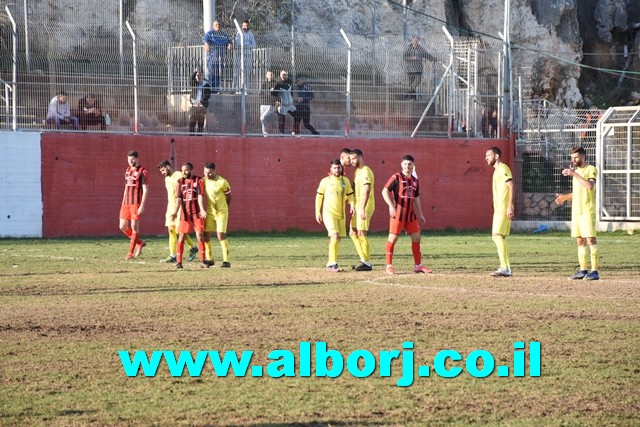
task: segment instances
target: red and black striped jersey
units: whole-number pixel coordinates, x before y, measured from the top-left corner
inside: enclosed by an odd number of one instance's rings
[[[419,186],[418,179],[412,175],[408,177],[400,173],[396,173],[388,180],[385,186],[392,194],[392,197],[396,205],[396,220],[403,222],[409,222],[417,219],[414,209],[413,203],[415,198],[419,196]]]
[[[185,178],[183,177],[178,180],[177,191],[177,197],[180,201],[181,207],[181,220],[192,220],[198,217],[200,213],[200,207],[198,203],[198,195],[205,195],[204,184],[203,179],[197,176],[193,176],[190,178]]]
[[[125,172],[125,187],[122,205],[133,205],[140,204],[142,200],[142,196],[144,191],[143,186],[148,183],[148,172],[143,166],[138,166],[134,167],[128,167]]]

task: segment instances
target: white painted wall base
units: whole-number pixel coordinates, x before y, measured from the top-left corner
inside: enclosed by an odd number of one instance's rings
[[[0,237],[42,237],[43,229],[43,207],[41,187],[41,149],[40,142],[41,136],[39,132],[26,132],[0,131]]]

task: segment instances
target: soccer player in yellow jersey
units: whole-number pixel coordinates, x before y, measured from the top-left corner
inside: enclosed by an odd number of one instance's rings
[[[355,205],[355,212],[351,218],[350,229],[350,236],[354,243],[357,251],[360,257],[360,262],[352,268],[357,271],[372,271],[372,266],[370,260],[370,245],[367,236],[371,219],[375,209],[374,188],[374,175],[371,169],[364,164],[362,150],[355,149],[350,152],[351,165],[355,168],[354,179]]]
[[[216,165],[211,162],[207,162],[204,168],[204,178],[205,192],[207,196],[207,214],[204,233],[206,261],[209,266],[214,266],[211,238],[211,232],[216,231],[218,239],[221,245],[223,261],[221,265],[222,268],[230,268],[229,255],[229,246],[227,238],[227,229],[229,214],[228,210],[231,200],[231,189],[228,181],[216,173]]]
[[[512,174],[510,169],[506,164],[501,161],[501,150],[497,147],[492,147],[485,153],[485,159],[489,165],[494,167],[492,182],[493,204],[494,212],[492,224],[492,239],[496,245],[500,263],[500,267],[489,275],[496,277],[510,277],[512,273],[509,258],[509,253],[506,238],[510,233],[511,222],[514,217],[514,187]]]
[[[328,261],[326,267],[326,272],[339,272],[339,267],[337,261],[340,238],[346,236],[346,224],[345,203],[347,199],[351,208],[350,211],[353,215],[354,199],[353,191],[349,179],[343,176],[343,169],[339,159],[333,159],[330,164],[330,169],[329,176],[322,179],[317,190],[315,202],[316,221],[320,224],[324,223],[329,236],[329,248]]]
[[[578,257],[580,270],[569,278],[574,279],[599,280],[598,265],[598,251],[596,238],[595,207],[595,185],[598,172],[595,167],[586,163],[586,151],[581,147],[577,147],[571,150],[571,166],[562,171],[563,176],[572,176],[572,194],[557,194],[556,203],[560,205],[567,201],[572,200],[571,215],[571,236],[576,238],[578,250]],[[586,244],[590,248],[591,272],[588,271],[587,252]]]
[[[165,225],[167,226],[169,238],[169,257],[161,261],[165,263],[176,263],[176,253],[178,236],[177,227],[179,221],[179,217],[175,220],[171,220],[171,214],[175,211],[176,203],[176,193],[177,181],[183,176],[181,171],[173,171],[169,161],[166,160],[159,163],[157,167],[160,172],[165,178],[165,185],[168,197],[167,202]],[[185,242],[190,248],[188,261],[193,261],[198,252],[198,248],[193,242],[188,233],[185,237]]]

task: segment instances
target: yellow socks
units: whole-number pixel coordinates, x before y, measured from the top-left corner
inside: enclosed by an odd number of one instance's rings
[[[598,271],[598,251],[597,244],[596,244],[589,246],[590,250],[591,260],[591,267],[592,271]]]
[[[362,257],[365,263],[370,264],[370,245],[367,236],[360,236],[359,238],[360,244],[362,251]]]
[[[331,238],[329,242],[328,262],[327,265],[330,265],[337,264],[337,260],[339,248],[339,241],[340,240]]]
[[[578,259],[580,267],[580,270],[588,270],[587,257],[587,249],[586,245],[578,245]]]
[[[508,252],[508,248],[506,240],[503,236],[499,235],[492,235],[492,239],[496,246],[499,258],[500,264],[500,269],[506,269],[510,268],[509,256]]]
[[[229,244],[227,239],[225,239],[220,241],[220,246],[221,244],[223,262],[228,262],[229,260]]]

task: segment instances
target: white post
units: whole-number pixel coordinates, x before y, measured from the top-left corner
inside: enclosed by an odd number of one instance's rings
[[[17,26],[15,21],[10,11],[8,6],[5,6],[5,10],[8,16],[12,26],[12,41],[13,50],[12,57],[12,81],[11,83],[13,95],[12,100],[12,111],[13,117],[12,124],[12,128],[15,132],[17,129]]]
[[[241,118],[241,135],[244,136],[246,135],[246,93],[247,95],[245,80],[245,55],[244,36],[244,32],[242,28],[237,19],[234,19],[234,23],[237,31],[240,36],[240,55],[239,59],[240,63],[240,74],[239,78],[240,88],[242,93],[241,98],[241,109],[242,113]],[[237,53],[236,56],[237,59]]]
[[[344,39],[347,45],[347,70],[346,93],[346,113],[344,129],[344,136],[348,137],[350,133],[350,118],[351,114],[350,112],[351,78],[351,51],[352,45],[344,30],[341,27],[340,32]]]
[[[28,28],[29,27],[28,22],[28,15],[27,0],[24,0],[23,4],[24,6],[24,23],[25,45],[25,52],[27,72],[31,72],[30,65],[30,54]]]
[[[501,132],[499,136],[507,136],[507,128],[511,115],[511,93],[510,88],[511,84],[510,45],[510,0],[505,0],[504,15],[504,35],[503,39],[504,43],[503,50],[503,60],[504,64],[503,71],[503,92]]]
[[[124,20],[123,3],[124,0],[119,0],[119,43],[120,65],[120,78],[124,78],[124,55],[123,24]]]
[[[126,24],[127,28],[132,38],[132,45],[133,67],[134,89],[134,133],[138,135],[139,127],[139,117],[138,94],[137,71],[137,66],[136,55],[137,57],[136,48],[136,37],[134,32],[127,19]]]

